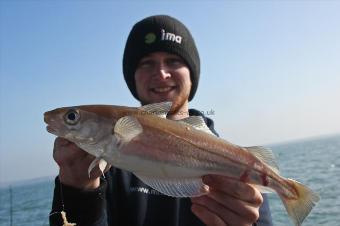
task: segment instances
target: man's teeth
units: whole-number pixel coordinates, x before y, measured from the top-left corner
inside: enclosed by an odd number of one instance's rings
[[[164,87],[160,88],[154,88],[154,91],[159,92],[167,92],[171,90],[173,88],[171,87]]]

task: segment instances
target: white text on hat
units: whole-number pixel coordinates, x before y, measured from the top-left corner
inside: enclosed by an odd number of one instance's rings
[[[182,37],[178,35],[168,32],[167,32],[163,29],[161,29],[161,34],[162,32],[161,39],[161,40],[165,40],[175,42],[181,44]]]

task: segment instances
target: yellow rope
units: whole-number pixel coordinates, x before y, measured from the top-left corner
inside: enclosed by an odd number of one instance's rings
[[[63,221],[63,225],[61,226],[74,226],[77,224],[75,223],[69,223],[67,220],[66,216],[66,212],[62,211],[61,210],[61,214]]]

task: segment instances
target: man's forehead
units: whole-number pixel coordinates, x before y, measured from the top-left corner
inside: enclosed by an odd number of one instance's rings
[[[181,57],[175,54],[169,53],[170,52],[156,51],[158,52],[153,52],[148,54],[141,58],[141,59],[148,58],[166,57],[173,57],[182,59],[181,58]]]

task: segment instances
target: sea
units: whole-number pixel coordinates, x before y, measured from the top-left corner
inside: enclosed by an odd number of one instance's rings
[[[340,225],[340,135],[335,135],[295,141],[277,144],[267,146],[272,149],[278,160],[280,170],[282,175],[289,178],[293,178],[308,186],[319,194],[321,199],[303,223],[304,226],[333,226]],[[54,186],[53,178],[47,178],[14,184],[0,188],[0,226],[41,226],[48,225],[48,217],[52,202],[52,197]],[[288,216],[281,201],[274,192],[273,194],[268,194],[274,226],[286,226],[293,225]]]

